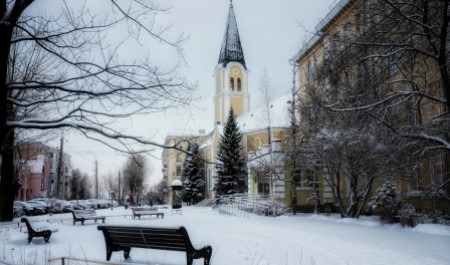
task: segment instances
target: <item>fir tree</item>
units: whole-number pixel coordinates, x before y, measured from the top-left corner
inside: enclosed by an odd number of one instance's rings
[[[200,156],[198,144],[189,144],[188,149],[188,153],[185,160],[183,165],[182,178],[184,189],[183,195],[184,199],[188,204],[192,203],[196,204],[198,202],[203,199],[203,192],[204,181],[202,172],[202,168],[203,164]]]
[[[401,210],[405,203],[398,191],[397,191],[395,183],[389,179],[377,190],[377,194],[373,197],[369,203],[369,207],[370,207],[380,214],[380,221],[387,223],[394,223],[399,221],[399,211]]]
[[[241,143],[242,135],[238,128],[233,109],[230,107],[228,118],[223,130],[223,134],[221,136],[217,156],[216,172],[217,172],[216,178],[215,191],[217,195],[228,195],[236,193],[242,193],[246,191],[246,168],[244,160],[240,153],[242,148]]]

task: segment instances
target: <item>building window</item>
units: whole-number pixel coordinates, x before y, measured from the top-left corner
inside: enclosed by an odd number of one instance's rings
[[[312,70],[311,63],[308,59],[306,73],[306,77],[307,83],[311,82],[312,80]]]
[[[443,102],[444,102],[444,98],[443,89],[442,89],[439,81],[435,81],[437,82],[430,83],[429,86],[429,91],[430,95],[435,99],[430,101],[430,115],[431,117],[435,117],[444,113],[444,108],[445,106]],[[438,101],[441,100],[443,101]]]
[[[240,92],[241,90],[241,80],[239,77],[237,80],[237,91]]]
[[[315,177],[315,171],[310,169],[307,169],[306,171],[305,178],[302,179],[303,185],[301,186],[313,186]]]
[[[208,175],[207,174],[207,179],[208,191],[213,191],[213,186],[214,188],[213,184],[212,173],[211,169],[208,169],[207,173]]]
[[[232,77],[230,77],[230,90],[233,91],[234,91],[234,78]]]
[[[339,33],[336,33],[332,35],[331,47],[331,51],[330,51],[332,55],[334,55],[338,52],[340,44],[340,40]]]
[[[330,47],[330,40],[329,36],[325,36],[323,40],[324,54],[324,59],[327,60],[329,59]]]
[[[431,163],[431,182],[432,186],[437,187],[441,186],[443,182],[444,165],[443,160],[443,156],[442,152],[439,152],[439,154],[431,158],[430,165]]]
[[[349,46],[351,41],[350,42],[351,37],[352,25],[349,23],[347,23],[344,27],[344,42],[346,47],[348,47]]]
[[[182,155],[178,153],[176,156],[176,161],[177,163],[181,163],[182,161],[181,156]]]
[[[261,194],[269,194],[270,192],[269,180],[269,176],[268,171],[264,170],[258,170],[256,173],[258,189],[258,193]]]
[[[387,55],[388,63],[388,71],[389,75],[393,75],[397,73],[398,72],[397,55],[395,51],[390,49]]]
[[[176,176],[181,176],[181,171],[182,171],[180,166],[177,166],[176,171]]]

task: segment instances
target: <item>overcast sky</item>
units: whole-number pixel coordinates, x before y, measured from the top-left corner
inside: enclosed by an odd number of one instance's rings
[[[177,35],[183,32],[190,37],[183,45],[186,63],[180,69],[180,73],[193,83],[197,83],[199,94],[203,99],[195,103],[191,110],[173,111],[131,119],[122,126],[137,135],[143,135],[162,144],[167,134],[187,134],[204,129],[208,134],[213,128],[213,96],[215,91],[213,73],[218,60],[229,7],[229,0],[159,0],[160,5],[172,8],[169,13],[161,15],[158,21],[163,24],[173,24],[169,34]],[[249,71],[249,91],[251,95],[251,110],[259,105],[260,94],[257,89],[264,67],[272,82],[275,98],[288,93],[292,85],[292,69],[289,62],[314,29],[315,25],[328,13],[335,0],[234,0],[233,3],[247,67]],[[99,175],[111,174],[117,175],[126,158],[96,143],[90,142],[72,134],[66,134],[65,152],[71,155],[73,167],[92,175],[94,168],[94,161],[98,159]],[[148,160],[152,172],[149,177],[149,183],[156,183],[162,178],[160,157],[162,150],[156,150]],[[165,59],[174,60],[170,56],[153,49],[150,43],[148,47],[150,56],[157,56],[163,64]],[[121,50],[120,56],[129,56],[133,51]]]

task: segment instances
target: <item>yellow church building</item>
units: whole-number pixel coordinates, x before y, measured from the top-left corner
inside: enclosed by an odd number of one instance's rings
[[[240,38],[233,6],[230,2],[226,26],[218,62],[214,72],[215,83],[214,108],[214,130],[208,134],[200,133],[196,135],[171,135],[166,137],[166,144],[180,143],[180,147],[187,148],[187,142],[194,142],[198,144],[205,162],[203,170],[205,183],[204,198],[209,199],[214,199],[215,169],[216,155],[223,127],[226,121],[230,108],[233,108],[239,128],[243,136],[243,154],[248,166],[248,194],[269,194],[281,199],[285,198],[283,167],[281,156],[283,134],[289,123],[287,110],[289,98],[285,96],[278,99],[268,105],[250,111],[250,99],[248,77],[248,71]],[[181,180],[181,174],[182,166],[185,156],[183,152],[171,149],[172,150],[164,150],[162,155],[164,180],[170,185],[175,180]],[[257,169],[264,163],[272,163],[275,161],[280,169],[276,181],[271,181],[266,174]],[[169,203],[171,197],[169,193]]]

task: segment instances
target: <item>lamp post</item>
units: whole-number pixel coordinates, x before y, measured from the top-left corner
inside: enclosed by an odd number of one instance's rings
[[[110,191],[110,196],[111,204],[110,202],[111,208],[112,211],[113,209],[113,198],[115,194],[113,190]]]
[[[87,151],[87,153],[89,153],[93,155],[94,155],[95,159],[95,199],[98,199],[98,162],[96,154],[90,151]]]

